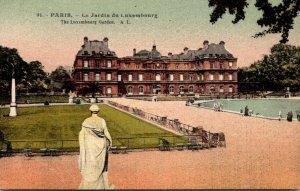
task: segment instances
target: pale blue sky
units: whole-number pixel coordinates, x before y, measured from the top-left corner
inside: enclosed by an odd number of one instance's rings
[[[109,47],[116,52],[119,57],[131,55],[133,48],[139,49],[150,49],[154,41],[163,55],[165,55],[169,52],[176,53],[180,53],[185,46],[194,49],[201,47],[204,40],[217,43],[222,40],[226,42],[227,49],[233,53],[238,59],[239,66],[243,66],[251,64],[252,62],[261,58],[263,54],[268,54],[271,46],[280,40],[280,35],[269,35],[263,38],[254,39],[251,36],[257,32],[263,30],[255,23],[261,14],[254,6],[254,1],[250,1],[252,4],[248,7],[245,20],[235,26],[231,22],[234,16],[226,15],[213,26],[209,21],[209,16],[212,10],[208,5],[208,0],[128,0],[130,1],[116,0],[83,1],[73,0],[64,1],[59,0],[51,1],[29,0],[25,1],[19,0],[12,0],[8,1],[0,0],[0,45],[18,49],[21,55],[26,61],[39,60],[43,63],[48,71],[55,69],[59,65],[72,65],[76,54],[82,44],[84,36],[88,36],[90,40],[102,40],[106,35],[109,39]],[[36,16],[37,13],[48,14],[57,12],[69,12],[74,15],[97,13],[150,13],[158,14],[158,19],[131,19],[131,25],[123,25],[119,24],[121,18],[103,18],[100,20],[113,20],[118,24],[112,25],[62,25],[59,18],[52,18],[48,17],[40,18]],[[290,33],[290,44],[296,45],[300,45],[300,18],[298,17],[295,22],[294,29]],[[72,20],[80,20],[85,19],[80,17],[76,17]],[[89,17],[88,20],[95,20]]]

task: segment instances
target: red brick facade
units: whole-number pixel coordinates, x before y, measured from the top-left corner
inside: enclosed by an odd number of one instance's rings
[[[204,47],[197,50],[189,50],[185,48],[183,53],[175,55],[162,56],[156,49],[155,44],[151,51],[141,50],[137,54],[135,48],[133,51],[133,56],[118,58],[114,52],[108,49],[108,39],[106,38],[102,41],[88,41],[85,36],[84,44],[76,57],[74,64],[73,78],[75,81],[77,93],[80,94],[85,91],[82,90],[94,87],[95,91],[99,95],[146,95],[157,94],[176,95],[213,94],[224,94],[229,95],[237,92],[237,58],[235,58],[225,49],[223,40],[218,44],[209,44],[207,40],[203,43]],[[93,86],[89,84],[97,84]]]

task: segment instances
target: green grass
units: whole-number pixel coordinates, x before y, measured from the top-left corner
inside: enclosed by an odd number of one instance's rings
[[[12,141],[13,149],[23,149],[24,147],[39,148],[47,147],[62,148],[65,150],[78,148],[78,134],[81,129],[81,125],[84,119],[90,116],[89,105],[77,105],[73,106],[54,106],[42,107],[18,108],[17,111],[19,116],[15,117],[3,117],[3,115],[8,115],[10,109],[0,109],[0,129],[4,134],[6,139]],[[100,109],[101,111],[99,115],[105,119],[110,133],[113,139],[113,146],[125,146],[131,148],[146,148],[159,146],[159,137],[164,137],[172,143],[183,142],[183,139],[171,133],[130,115],[126,113],[117,110],[106,105],[100,105]],[[57,141],[55,140],[66,140],[64,141]],[[15,140],[23,140],[19,142]]]
[[[16,98],[16,102],[19,103],[24,104],[26,100],[29,100],[31,104],[32,103],[43,103],[46,101],[50,102],[51,103],[68,103],[68,97],[66,94],[65,96],[59,95],[39,95],[29,96],[23,95],[25,96],[17,96]],[[11,97],[7,96],[0,96],[0,104],[9,104],[11,101]]]

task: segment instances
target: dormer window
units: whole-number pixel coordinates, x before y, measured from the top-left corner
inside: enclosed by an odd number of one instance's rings
[[[106,53],[109,55],[112,53],[109,51]]]
[[[233,66],[232,62],[228,62],[229,68],[232,68],[232,64]]]
[[[101,56],[103,53],[101,50],[100,52]]]

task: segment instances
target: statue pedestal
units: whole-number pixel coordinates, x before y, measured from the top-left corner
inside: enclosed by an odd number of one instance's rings
[[[96,98],[90,98],[90,103],[96,103]]]
[[[14,117],[18,115],[17,114],[16,107],[17,107],[16,103],[11,103],[10,107],[10,111],[9,115],[10,117]]]
[[[73,103],[73,97],[69,97],[69,102],[70,104]]]

